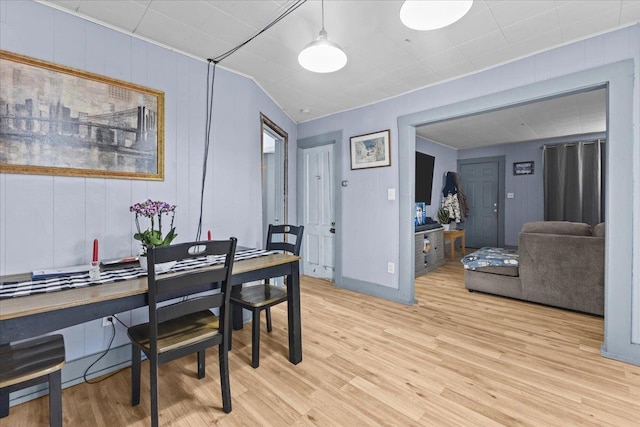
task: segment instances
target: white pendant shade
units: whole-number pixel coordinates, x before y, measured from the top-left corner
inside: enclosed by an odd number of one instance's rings
[[[326,31],[322,29],[317,39],[307,45],[300,53],[298,57],[298,61],[302,67],[310,71],[320,73],[329,73],[339,70],[345,66],[347,62],[347,56],[339,45],[328,40]]]
[[[473,0],[406,0],[401,7],[400,12],[400,18],[404,25],[412,29],[419,30],[432,30],[441,28],[449,25],[461,19],[471,8]]]

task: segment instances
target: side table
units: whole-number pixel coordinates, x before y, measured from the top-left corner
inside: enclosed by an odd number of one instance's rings
[[[455,253],[455,239],[459,237],[461,240],[462,257],[466,256],[465,235],[465,230],[461,229],[457,230],[444,231],[444,235],[445,239],[449,238],[450,244],[450,258],[453,262]]]

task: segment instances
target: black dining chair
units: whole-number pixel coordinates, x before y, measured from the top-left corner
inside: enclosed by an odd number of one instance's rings
[[[272,332],[271,312],[270,307],[287,301],[287,290],[285,286],[277,286],[267,283],[245,287],[235,286],[231,292],[231,304],[239,306],[252,312],[252,367],[256,369],[259,365],[260,331],[260,312],[264,310],[266,314],[267,331]],[[270,224],[268,229],[266,249],[271,250],[287,252],[294,255],[300,255],[304,226],[282,225],[274,225]]]
[[[51,426],[62,427],[61,370],[65,363],[65,349],[63,335],[56,334],[37,338],[15,344],[5,344],[0,346],[0,418],[8,417],[9,413],[9,394],[14,391],[26,388],[39,383],[48,382],[49,392],[49,421]]]
[[[230,310],[229,301],[233,263],[237,242],[235,238],[221,241],[204,241],[185,243],[163,247],[147,247],[148,265],[148,300],[149,322],[128,328],[128,335],[132,343],[132,407],[140,403],[141,352],[147,356],[150,367],[151,423],[154,427],[158,426],[158,365],[193,353],[197,352],[197,375],[200,380],[205,377],[205,349],[218,345],[219,364],[223,412],[228,413],[232,411],[229,375],[228,351],[230,335]],[[225,255],[224,265],[160,274],[156,272],[157,264],[211,255]],[[200,292],[216,289],[220,292],[201,295]],[[211,312],[212,307],[220,309],[218,317]],[[159,306],[159,302],[173,300],[166,305]]]

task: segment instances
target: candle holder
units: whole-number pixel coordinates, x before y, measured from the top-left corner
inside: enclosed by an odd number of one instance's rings
[[[100,279],[100,266],[98,261],[92,261],[90,266],[89,273],[89,279],[92,281],[96,281]]]

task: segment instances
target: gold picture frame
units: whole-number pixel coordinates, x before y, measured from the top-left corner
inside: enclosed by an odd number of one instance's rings
[[[100,75],[0,50],[0,173],[55,175],[153,180],[164,180],[164,92]]]

